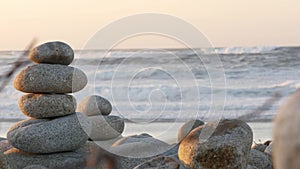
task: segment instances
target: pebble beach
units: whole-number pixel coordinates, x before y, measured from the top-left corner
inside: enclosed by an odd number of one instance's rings
[[[0,132],[2,137],[0,141],[0,166],[4,169],[44,168],[53,169],[94,169],[98,168],[109,169],[148,169],[153,168],[180,169],[236,169],[272,169],[274,165],[283,166],[289,165],[273,150],[283,150],[288,155],[294,149],[290,149],[295,143],[285,149],[283,133],[291,128],[280,128],[281,123],[286,124],[284,113],[288,113],[291,117],[297,112],[299,95],[296,94],[288,100],[285,106],[280,106],[279,113],[274,123],[270,117],[262,116],[263,112],[272,110],[273,102],[278,102],[279,93],[268,100],[261,106],[249,113],[244,114],[234,117],[225,113],[221,116],[217,114],[205,118],[198,113],[179,116],[179,121],[170,121],[169,116],[145,116],[141,120],[140,116],[125,116],[121,113],[117,114],[113,113],[116,108],[116,103],[101,95],[96,94],[84,96],[77,100],[78,95],[88,84],[88,78],[84,71],[71,64],[74,58],[74,51],[68,44],[56,41],[44,43],[31,50],[29,57],[34,64],[25,67],[16,74],[13,85],[16,90],[25,93],[17,99],[18,108],[24,119],[20,121],[2,121]],[[255,122],[257,118],[264,122]],[[282,131],[277,133],[274,127]],[[277,144],[272,143],[275,138]],[[138,112],[144,110],[137,108]],[[190,118],[193,114],[195,118]]]

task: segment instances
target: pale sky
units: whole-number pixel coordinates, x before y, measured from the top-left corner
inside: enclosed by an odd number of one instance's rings
[[[22,50],[30,42],[33,37],[37,37],[40,43],[55,40],[61,40],[67,42],[75,49],[82,49],[90,37],[104,26],[116,20],[126,16],[147,12],[167,14],[178,17],[196,26],[211,42],[215,47],[250,46],[300,46],[300,0],[105,0],[89,0],[91,1],[76,0],[1,0],[0,5],[0,18],[1,22],[0,41],[0,50]],[[180,47],[170,39],[161,40],[161,38],[149,38],[145,37],[142,41],[134,38],[120,45],[122,47],[132,48],[147,47]]]

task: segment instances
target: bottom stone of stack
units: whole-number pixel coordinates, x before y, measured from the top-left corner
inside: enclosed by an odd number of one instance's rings
[[[49,169],[81,169],[85,168],[86,164],[86,152],[81,149],[71,152],[58,153],[48,154],[37,154],[27,153],[21,150],[14,148],[12,148],[4,153],[5,157],[8,162],[10,166],[10,168],[17,169],[22,169],[33,165],[37,165],[42,166]]]
[[[77,149],[84,145],[88,138],[88,134],[85,132],[89,129],[89,124],[84,115],[80,113],[70,115],[61,117],[53,119],[30,119],[21,121],[13,126],[8,130],[7,137],[8,140],[13,147],[17,148],[26,152],[35,153],[54,153],[58,152],[72,151]]]

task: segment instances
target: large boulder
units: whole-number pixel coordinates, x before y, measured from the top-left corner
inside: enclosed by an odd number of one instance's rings
[[[89,126],[89,124],[83,115],[79,113],[53,119],[34,119],[24,120],[11,127],[8,131],[7,138],[12,145],[17,148],[24,151],[32,153],[51,153],[68,151],[72,151],[77,149],[81,147],[87,140],[88,136],[85,132]]]
[[[278,169],[298,169],[300,165],[300,148],[299,150],[300,144],[300,134],[299,130],[300,126],[300,90],[296,94],[292,95],[284,105],[280,108],[275,120],[274,130],[274,139],[273,152],[272,156],[273,156],[274,165]]]
[[[195,129],[180,143],[178,155],[180,160],[187,169],[195,169],[199,168],[204,169],[221,169],[219,168],[234,169],[238,168],[241,169],[247,169],[248,160],[253,138],[253,134],[251,129],[245,122],[238,120],[229,120],[225,119],[218,122],[211,122],[199,127]],[[212,131],[211,136],[205,139],[201,137],[207,135],[207,131]]]
[[[79,91],[85,87],[87,83],[87,78],[85,74],[79,69],[72,67],[63,65],[55,64],[35,64],[25,68],[15,77],[14,82],[14,86],[17,90],[28,93],[71,93]]]

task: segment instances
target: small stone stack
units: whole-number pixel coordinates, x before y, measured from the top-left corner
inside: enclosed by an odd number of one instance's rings
[[[5,152],[6,156],[10,158],[15,168],[23,168],[29,165],[40,165],[49,168],[71,168],[82,168],[85,164],[84,153],[79,150],[86,142],[88,137],[84,129],[88,127],[88,123],[84,115],[75,112],[76,108],[76,101],[74,97],[65,93],[71,93],[79,91],[85,87],[87,83],[87,78],[83,71],[68,65],[73,61],[74,53],[70,46],[61,42],[48,42],[37,47],[30,52],[30,59],[37,63],[23,69],[14,79],[14,87],[18,90],[27,93],[31,93],[25,95],[20,98],[18,103],[20,110],[31,119],[21,121],[10,128],[7,134],[7,138],[9,142],[14,148]]]
[[[81,101],[78,107],[78,112],[81,112],[88,116],[88,120],[91,124],[91,126],[90,139],[94,141],[101,141],[110,140],[116,138],[117,138],[121,135],[124,130],[124,125],[125,127],[124,121],[123,119],[117,116],[111,115],[110,114],[112,110],[112,106],[110,102],[106,99],[100,96],[96,95],[92,95],[87,97]]]

